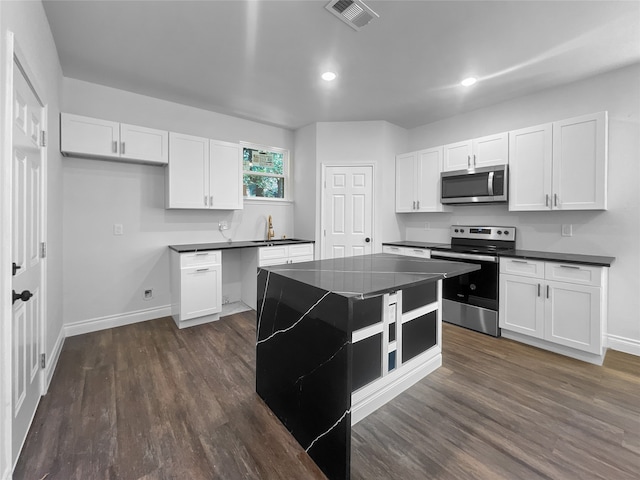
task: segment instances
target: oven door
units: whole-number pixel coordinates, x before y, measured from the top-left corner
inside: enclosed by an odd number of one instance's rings
[[[454,252],[432,251],[431,258],[476,264],[480,266],[480,270],[443,280],[443,321],[461,326],[495,336],[500,336],[500,330],[498,326],[498,258],[488,255],[465,254]]]

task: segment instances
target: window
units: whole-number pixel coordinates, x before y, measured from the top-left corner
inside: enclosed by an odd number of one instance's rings
[[[289,153],[287,150],[271,147],[262,147],[248,144],[243,146],[243,194],[245,198],[262,198],[285,199],[288,176],[288,159]]]

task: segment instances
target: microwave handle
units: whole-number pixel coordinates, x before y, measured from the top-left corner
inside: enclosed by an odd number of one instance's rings
[[[488,183],[487,188],[488,186],[488,194],[489,196],[493,196],[494,194],[494,190],[493,186],[494,182],[494,173],[495,172],[491,171],[488,176]]]

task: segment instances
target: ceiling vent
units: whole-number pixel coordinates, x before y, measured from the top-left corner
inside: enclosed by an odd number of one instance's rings
[[[332,0],[325,8],[353,28],[358,31],[375,18],[379,18],[379,15],[372,10],[360,0]]]

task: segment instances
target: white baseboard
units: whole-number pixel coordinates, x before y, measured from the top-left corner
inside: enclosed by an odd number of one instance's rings
[[[120,314],[112,315],[85,320],[64,325],[64,332],[66,336],[74,336],[106,329],[155,319],[163,317],[171,316],[171,305],[162,306]]]
[[[640,341],[614,335],[608,334],[607,337],[607,347],[614,350],[638,356],[640,356]]]
[[[61,353],[65,338],[65,328],[63,327],[60,331],[55,343],[53,349],[48,356],[46,363],[46,368],[44,378],[43,395],[47,393]]]

